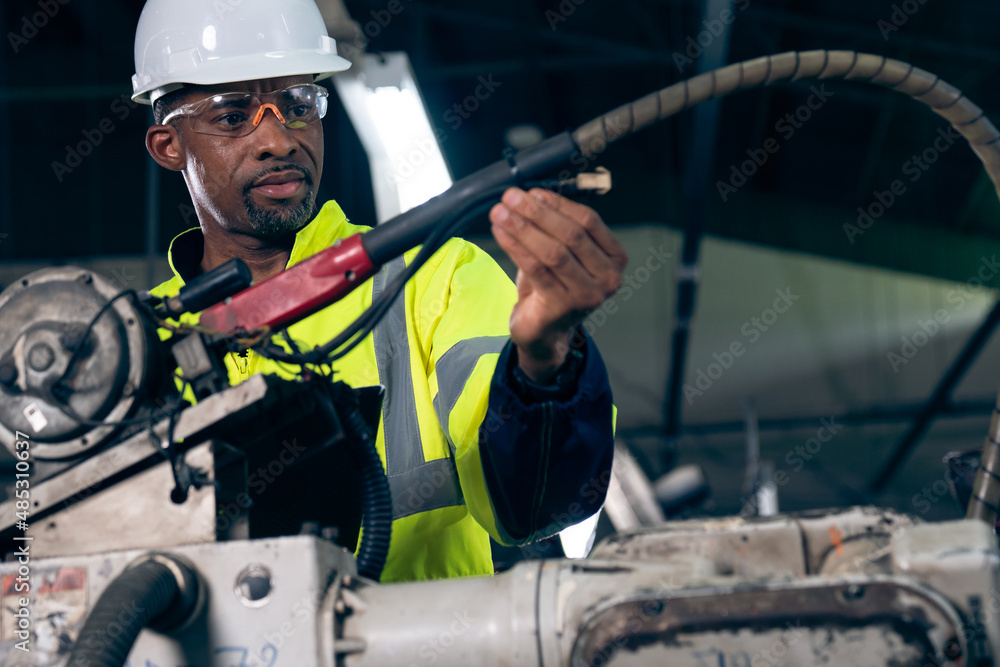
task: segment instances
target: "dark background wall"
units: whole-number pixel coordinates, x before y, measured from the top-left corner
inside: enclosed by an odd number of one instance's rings
[[[881,501],[912,508],[911,495],[939,477],[940,450],[979,444],[995,383],[986,357],[976,369],[976,384],[962,395],[976,403],[970,422],[945,427],[920,469],[886,498],[868,493],[866,484],[992,301],[992,292],[979,292],[976,314],[938,340],[934,360],[905,378],[887,368],[885,356],[923,318],[947,303],[951,283],[964,284],[1000,246],[1000,219],[995,193],[973,153],[960,143],[933,154],[934,162],[914,173],[912,159],[930,149],[946,123],[914,101],[882,89],[831,81],[807,120],[789,128],[788,114],[800,113],[817,91],[806,83],[734,95],[722,101],[716,121],[689,112],[623,142],[601,160],[615,175],[616,189],[596,205],[606,220],[644,250],[636,225],[677,250],[692,219],[709,235],[702,266],[705,283],[685,381],[691,382],[754,310],[737,287],[757,277],[761,301],[793,271],[841,282],[814,286],[809,313],[827,313],[771,339],[777,351],[748,367],[725,400],[686,408],[683,446],[684,456],[718,467],[719,512],[738,509],[742,400],[748,395],[786,397],[762,402],[762,419],[903,411],[892,423],[870,422],[841,452],[868,452],[862,460],[829,454],[838,491],[819,496],[834,503]],[[346,0],[372,51],[408,51],[452,171],[460,177],[499,158],[508,126],[531,122],[551,136],[655,89],[694,75],[713,54],[725,63],[788,50],[851,49],[900,58],[935,73],[960,88],[993,118],[1000,118],[1000,93],[994,83],[1000,64],[995,36],[1000,6],[989,0],[948,3],[938,0],[812,2],[801,0],[735,0],[730,21],[720,22],[719,3],[690,0],[514,0],[502,3],[403,0],[396,14],[381,0]],[[0,266],[5,276],[23,266],[101,258],[112,269],[142,256],[161,261],[171,237],[196,223],[180,175],[154,169],[142,145],[149,112],[129,102],[133,41],[141,0],[5,0],[0,10]],[[651,408],[622,407],[627,434],[658,470],[656,453],[676,449],[678,440],[661,436],[674,289],[672,264],[645,306],[601,331],[621,395],[631,397],[628,381],[650,370],[649,388],[634,390]],[[338,103],[325,121],[327,165],[319,198],[336,198],[355,222],[375,221],[364,152]],[[772,138],[780,148],[733,192],[720,192],[719,185]],[[819,332],[849,320],[861,327],[889,321],[881,335],[861,341],[843,335],[824,349]],[[907,188],[861,236],[844,230],[884,196],[899,179]],[[809,437],[807,429],[764,440],[775,459]],[[835,392],[812,395],[802,387],[867,376],[864,388],[844,381]],[[811,477],[799,477],[792,505],[810,506]],[[468,102],[484,77],[497,84],[487,99]],[[768,282],[759,280],[766,267],[784,267]],[[684,182],[698,173],[701,187],[685,192]],[[899,300],[911,290],[924,295],[917,304]],[[840,345],[858,350],[839,362]],[[649,336],[624,344],[637,331]]]

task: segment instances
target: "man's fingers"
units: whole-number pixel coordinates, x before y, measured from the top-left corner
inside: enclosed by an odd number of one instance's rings
[[[491,226],[494,237],[503,250],[508,254],[517,266],[523,272],[540,288],[568,292],[568,288],[551,270],[548,266],[535,256],[509,228],[506,224],[496,222]],[[489,218],[493,219],[494,216],[492,210]]]
[[[518,189],[511,189],[504,194],[503,201],[509,208],[519,214],[523,220],[528,220],[537,231],[536,239],[529,240],[526,245],[530,248],[535,248],[535,242],[545,243],[547,248],[550,244],[543,236],[551,238],[552,242],[563,247],[568,247],[584,270],[594,279],[601,280],[603,274],[607,273],[611,266],[605,253],[590,236],[583,226],[533,196]],[[552,253],[556,250],[545,250]]]
[[[537,260],[547,267],[552,274],[573,294],[584,292],[596,285],[595,277],[586,270],[572,250],[563,242],[547,233],[534,221],[526,218],[509,207],[502,204],[494,209],[491,219],[495,225],[517,239],[521,246]]]
[[[529,193],[545,205],[557,211],[581,225],[608,256],[613,259],[618,270],[624,270],[627,260],[627,255],[624,248],[601,218],[592,208],[541,188],[534,188]]]

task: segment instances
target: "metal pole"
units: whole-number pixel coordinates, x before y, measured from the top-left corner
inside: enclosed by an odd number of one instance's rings
[[[720,101],[714,100],[699,105],[695,113],[691,158],[683,194],[686,224],[681,263],[677,269],[677,299],[675,327],[671,339],[671,360],[664,409],[665,428],[668,436],[675,436],[680,432],[682,390],[690,326],[695,309],[700,243],[703,231],[706,205],[706,192],[710,186],[716,144]],[[723,22],[723,33],[706,47],[699,63],[699,73],[717,69],[727,62],[730,33],[729,23]],[[704,19],[708,21],[733,10],[732,0],[705,0]]]
[[[746,452],[747,456],[746,467],[746,476],[744,484],[744,496],[749,497],[756,492],[760,479],[760,443],[758,423],[758,417],[753,398],[748,398],[746,404],[745,418],[746,422]]]
[[[966,516],[967,519],[980,519],[993,528],[997,520],[1000,497],[1000,396],[998,396],[998,402],[992,414],[989,430],[986,439],[980,461],[980,465],[974,481]]]
[[[1000,321],[1000,299],[992,309],[971,337],[938,384],[930,398],[916,417],[910,429],[899,442],[886,463],[870,485],[869,489],[871,493],[876,494],[884,490],[888,483],[905,462],[911,452],[919,442],[933,420],[949,403],[951,393],[977,357]]]
[[[913,420],[923,409],[923,405],[893,407],[877,407],[867,411],[843,413],[836,415],[827,414],[796,417],[759,420],[757,428],[761,431],[790,431],[813,428],[824,419],[836,424],[847,426],[894,423]],[[745,420],[722,422],[691,424],[685,425],[680,434],[693,436],[744,433],[746,428]],[[960,418],[990,414],[994,407],[995,401],[974,401],[945,405],[939,416],[943,418]],[[667,435],[662,425],[619,429],[618,434],[621,438],[656,437]]]

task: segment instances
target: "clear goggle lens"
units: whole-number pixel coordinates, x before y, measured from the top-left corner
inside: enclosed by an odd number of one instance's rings
[[[326,115],[328,107],[328,91],[323,87],[313,84],[298,84],[275,92],[258,94],[235,92],[216,95],[179,107],[164,118],[164,124],[180,116],[187,116],[195,132],[219,136],[240,137],[250,134],[263,120],[266,111],[270,110],[286,128],[299,129],[318,121]]]

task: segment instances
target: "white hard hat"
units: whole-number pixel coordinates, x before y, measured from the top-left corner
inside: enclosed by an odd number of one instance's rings
[[[136,73],[133,77],[133,101],[148,104],[185,84],[208,85],[239,81],[298,75],[315,75],[318,80],[350,67],[351,62],[337,55],[335,40],[329,37],[321,13],[312,0],[147,0],[136,30],[135,49]]]

